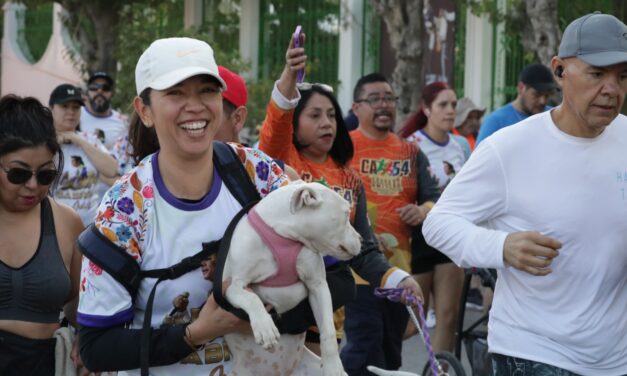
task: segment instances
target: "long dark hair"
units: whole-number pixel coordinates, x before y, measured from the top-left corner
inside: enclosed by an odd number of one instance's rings
[[[336,135],[329,154],[335,162],[343,166],[349,163],[354,154],[354,147],[345,124],[339,104],[333,94],[326,89],[319,85],[313,84],[310,89],[304,90],[300,90],[301,98],[296,107],[294,113],[292,123],[294,129],[293,138],[293,143],[299,151],[309,145],[301,145],[297,139],[296,135],[299,125],[299,117],[314,93],[319,94],[329,99],[334,108],[336,124]]]
[[[399,135],[403,138],[408,137],[416,131],[425,127],[428,121],[428,119],[423,109],[430,107],[439,93],[445,90],[451,90],[450,86],[443,82],[433,82],[423,88],[422,95],[422,105],[419,110],[408,118],[399,132]]]
[[[57,171],[63,170],[63,153],[57,139],[53,118],[51,111],[35,98],[29,97],[23,98],[12,94],[4,96],[0,100],[0,156],[8,154],[24,148],[32,148],[41,146],[45,146],[52,154],[58,156],[58,162]],[[60,174],[58,174],[50,188],[51,192],[56,188]]]
[[[147,156],[155,152],[159,149],[159,142],[154,127],[146,127],[135,110],[131,117],[128,136],[131,149],[131,155],[133,158],[136,165]],[[146,88],[139,96],[140,98],[146,106],[150,106],[150,98],[151,88]]]

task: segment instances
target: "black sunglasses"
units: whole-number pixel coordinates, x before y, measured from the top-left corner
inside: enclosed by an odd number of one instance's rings
[[[105,92],[110,92],[111,90],[111,86],[108,84],[93,83],[89,85],[88,86],[88,90],[91,91],[97,91],[100,89]]]
[[[55,169],[46,168],[35,171],[23,168],[15,167],[7,169],[0,165],[0,168],[7,174],[7,178],[10,183],[18,185],[24,184],[30,180],[34,174],[39,185],[49,185],[53,182],[59,172]]]

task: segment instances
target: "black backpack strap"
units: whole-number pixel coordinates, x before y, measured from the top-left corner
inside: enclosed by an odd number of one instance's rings
[[[137,294],[142,277],[140,268],[135,259],[122,248],[115,244],[100,232],[92,222],[79,236],[77,242],[79,250],[82,254],[109,274],[117,281],[125,287],[131,297],[133,302]]]
[[[228,226],[222,239],[219,249],[216,263],[216,267],[212,292],[216,303],[225,310],[244,320],[249,320],[247,313],[243,310],[233,306],[227,301],[222,292],[223,273],[233,233],[237,225],[257,202],[254,202],[247,205],[242,209],[237,214],[231,221]]]
[[[235,197],[242,207],[246,207],[249,203],[259,201],[261,197],[245,168],[238,156],[231,146],[219,141],[213,141],[213,158],[214,164],[219,174],[231,193]]]
[[[167,268],[140,271],[141,277],[158,278],[152,289],[147,300],[141,335],[140,362],[141,376],[149,376],[150,344],[150,339],[152,331],[151,322],[155,294],[157,286],[161,281],[176,279],[185,274],[200,267],[203,260],[209,256],[218,252],[220,241],[215,241],[208,243],[203,243],[203,249],[194,255],[183,259],[178,263]]]
[[[141,270],[136,261],[126,251],[109,240],[92,224],[79,235],[77,243],[82,254],[104,270],[118,282],[123,285],[130,295],[133,303],[137,295],[142,278],[156,278],[157,280],[151,291],[147,302],[141,335],[140,363],[142,376],[148,376],[150,345],[150,338],[152,330],[151,323],[154,298],[157,285],[164,280],[176,279],[185,274],[200,267],[202,260],[219,251],[220,241],[215,241],[203,244],[202,250],[194,255],[183,259],[178,263],[167,268],[147,270]]]

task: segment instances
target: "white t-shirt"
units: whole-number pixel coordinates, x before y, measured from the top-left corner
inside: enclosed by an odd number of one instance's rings
[[[621,114],[598,137],[591,139],[573,137],[559,130],[553,122],[549,111],[499,131],[480,144],[460,172],[447,188],[428,216],[423,229],[427,242],[447,255],[460,266],[499,268],[493,306],[490,313],[488,340],[491,352],[547,363],[583,375],[625,375],[627,371],[627,119]],[[551,266],[553,273],[543,277],[533,276],[503,263],[503,247],[506,235],[519,231],[537,231],[560,241],[563,245]]]
[[[117,140],[128,135],[128,123],[126,117],[114,110],[112,110],[112,114],[107,117],[96,117],[89,112],[85,106],[81,106],[81,120],[80,122],[82,131],[96,135],[102,142],[105,146],[111,152]],[[102,198],[109,187],[106,183],[99,181],[97,187],[100,200]]]
[[[142,270],[147,270],[168,267],[177,263],[183,258],[194,255],[202,249],[202,243],[221,239],[231,219],[242,207],[226,187],[216,170],[210,192],[199,202],[189,203],[175,198],[167,189],[159,173],[157,153],[145,159],[127,175],[120,179],[106,194],[101,205],[96,225],[100,232],[136,259]],[[82,325],[93,327],[109,327],[130,322],[130,328],[142,328],[147,300],[156,280],[148,278],[142,280],[134,305],[127,290],[107,273],[85,257],[82,264],[80,296],[77,321]],[[202,304],[205,303],[212,288],[212,283],[203,278],[201,271],[197,269],[174,280],[165,280],[158,285],[155,295],[151,325],[155,329],[164,324],[183,324],[195,320]],[[221,336],[206,344],[205,349],[195,353],[173,365],[150,368],[150,375],[188,375],[192,376],[225,375],[231,371],[231,354]],[[237,146],[238,154],[262,196],[288,182],[281,169],[268,157],[258,151]],[[118,372],[118,375],[140,375],[140,370]],[[180,302],[186,300],[185,304],[174,306],[175,299]]]
[[[431,170],[438,182],[439,189],[444,189],[455,175],[460,171],[466,160],[466,156],[464,151],[459,142],[455,141],[452,134],[449,134],[449,140],[445,143],[439,143],[428,136],[422,129],[415,132],[407,138],[408,141],[417,143],[419,147],[429,160]]]
[[[95,219],[98,206],[100,203],[100,195],[98,191],[98,181],[99,173],[82,148],[73,144],[63,144],[62,149],[64,156],[64,164],[57,189],[54,194],[54,199],[71,207],[77,211],[85,225],[92,223]],[[85,138],[88,142],[107,154],[107,150],[95,135],[84,132],[77,132],[81,137]]]
[[[111,115],[107,117],[99,117],[92,115],[84,105],[81,109],[81,118],[80,125],[82,131],[95,134],[104,144],[107,149],[111,150],[117,139],[127,134],[128,134],[128,123],[126,117],[113,109]]]

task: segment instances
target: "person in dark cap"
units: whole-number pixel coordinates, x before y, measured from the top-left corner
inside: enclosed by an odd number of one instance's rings
[[[77,211],[86,226],[94,221],[100,201],[97,185],[99,176],[110,178],[115,177],[117,170],[117,163],[95,134],[85,132],[80,130],[81,113],[80,109],[84,104],[80,89],[68,84],[63,84],[56,87],[50,95],[49,104],[52,114],[58,141],[64,154],[68,157],[60,168],[61,177],[58,189],[54,193],[55,200],[65,204]]]
[[[627,25],[612,15],[592,13],[575,20],[565,29],[557,56],[553,57],[551,66],[564,97],[558,106],[498,132],[483,142],[449,185],[427,217],[423,230],[427,242],[447,255],[462,267],[495,268],[499,272],[489,320],[488,343],[494,366],[494,375],[504,376],[513,375],[627,375],[627,287],[627,117],[620,114],[627,90]]]
[[[92,73],[87,81],[87,100],[81,114],[83,130],[89,133],[93,133],[100,137],[103,143],[107,149],[111,150],[114,144],[118,138],[128,133],[127,119],[118,112],[112,109],[111,104],[112,97],[114,93],[114,79],[107,72],[99,71]]]
[[[523,120],[532,115],[540,113],[548,109],[547,104],[549,98],[557,87],[551,71],[547,66],[537,63],[533,63],[524,67],[519,76],[519,80],[517,86],[517,96],[515,100],[496,110],[486,117],[480,128],[476,142],[478,144],[484,139],[500,129],[516,123]]]

